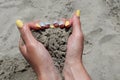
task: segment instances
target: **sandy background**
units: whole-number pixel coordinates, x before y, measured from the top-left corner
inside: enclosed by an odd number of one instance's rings
[[[83,60],[86,68],[93,80],[120,80],[120,0],[67,0],[0,0],[0,80],[37,80],[36,76],[29,65],[24,59],[21,55],[18,48],[19,33],[15,25],[16,18],[17,19],[21,19],[25,22],[32,21],[38,19],[42,20],[43,21],[52,21],[63,17],[67,18],[71,17],[72,13],[77,9],[81,9],[81,17],[82,27],[85,37],[85,47],[83,56]],[[40,32],[34,32],[35,37],[45,45],[48,49],[51,54],[54,58],[55,64],[58,68],[60,70],[61,70],[60,66],[63,66],[64,58],[66,47],[66,41],[71,31],[70,29],[69,31],[58,29],[48,29],[48,30]]]

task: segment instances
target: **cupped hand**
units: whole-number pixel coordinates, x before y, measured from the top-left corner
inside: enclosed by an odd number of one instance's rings
[[[84,43],[84,39],[81,27],[80,19],[78,18],[81,18],[75,15],[77,14],[74,14],[72,18],[70,20],[72,23],[72,29],[73,27],[72,32],[73,33],[69,36],[67,46],[67,51],[66,58],[63,71],[63,74],[65,78],[65,80],[91,80],[91,79],[89,75],[85,69],[85,68],[82,62],[82,58]]]
[[[32,23],[23,24],[25,25],[21,28],[19,28],[19,30],[21,34],[21,38],[19,44],[19,48],[21,52],[24,57],[29,63],[37,74],[39,79],[42,80],[47,80],[51,79],[52,80],[56,80],[58,79],[58,75],[56,74],[57,70],[56,72],[53,62],[53,61],[49,53],[43,45],[44,44],[42,44],[35,39],[32,34],[30,30],[32,28],[36,27],[35,24],[37,23],[33,22],[30,22]]]
[[[76,15],[75,13],[71,19],[72,25],[72,34],[70,35],[68,39],[67,48],[66,61],[68,61],[72,63],[72,62],[81,61],[82,59],[83,47],[84,43],[83,45],[84,41],[84,39],[82,29],[81,28],[80,17],[76,16]]]

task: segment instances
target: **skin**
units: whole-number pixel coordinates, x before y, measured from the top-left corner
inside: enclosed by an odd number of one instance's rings
[[[38,76],[38,80],[61,80],[61,78],[53,63],[53,61],[49,53],[43,45],[34,38],[30,30],[31,28],[34,29],[37,22],[30,22],[32,23],[23,24],[25,25],[21,28],[19,28],[20,34],[21,34],[21,38],[19,42],[19,48],[21,52],[24,57],[29,63],[30,64],[37,75]],[[72,33],[69,38],[68,41],[67,48],[67,52],[66,56],[65,65],[63,71],[63,75],[65,78],[65,80],[91,80],[88,74],[83,65],[82,61],[83,45],[84,40],[83,35],[81,28],[81,24],[79,18],[74,14],[72,18],[71,17],[70,22],[73,28]]]
[[[78,17],[74,14],[71,20],[73,28],[72,30],[72,34],[69,36],[67,46],[67,52],[66,56],[65,65],[63,70],[63,74],[65,78],[65,80],[91,80],[90,77],[85,69],[85,67],[84,67],[82,62],[82,58],[84,43],[84,38],[83,33],[81,27],[80,19],[79,18],[81,17]]]
[[[20,39],[19,46],[19,48],[22,54],[32,67],[33,69],[37,75],[39,80],[60,80],[60,76],[58,75],[57,70],[56,70],[54,65],[53,62],[53,61],[49,53],[41,43],[36,40],[35,39],[32,34],[30,30],[31,26],[34,27],[31,25],[34,25],[34,23],[28,23],[24,25],[23,28],[19,29],[19,30],[21,34],[22,39]],[[24,44],[23,42],[24,40]]]

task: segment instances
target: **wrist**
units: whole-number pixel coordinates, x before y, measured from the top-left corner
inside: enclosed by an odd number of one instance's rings
[[[80,56],[72,56],[66,55],[66,58],[65,62],[69,64],[80,63],[84,62],[82,61],[82,57]]]
[[[75,59],[71,60],[73,59],[69,60],[71,59],[66,59],[65,62],[66,65],[68,65],[72,67],[72,66],[83,65],[83,63],[82,59]]]
[[[79,61],[79,59],[82,63],[82,52],[76,51],[78,52],[74,51],[67,50],[66,56],[66,60],[74,60]]]

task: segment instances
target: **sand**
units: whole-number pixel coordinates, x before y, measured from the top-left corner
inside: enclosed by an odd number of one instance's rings
[[[37,80],[35,73],[33,71],[30,66],[22,56],[18,48],[19,33],[16,27],[15,23],[16,19],[21,19],[25,22],[34,21],[32,20],[53,21],[62,18],[70,18],[76,9],[80,9],[81,11],[81,15],[82,29],[85,37],[85,41],[83,57],[83,61],[86,68],[92,79],[93,80],[119,80],[120,78],[120,69],[119,71],[120,65],[120,13],[120,0],[0,0],[0,53],[0,80]],[[64,63],[66,49],[67,39],[68,38],[70,33],[71,33],[71,29],[67,30],[63,29],[49,29],[45,31],[33,32],[33,33],[36,39],[44,44],[49,51],[52,56],[54,61],[57,68],[61,71]]]

